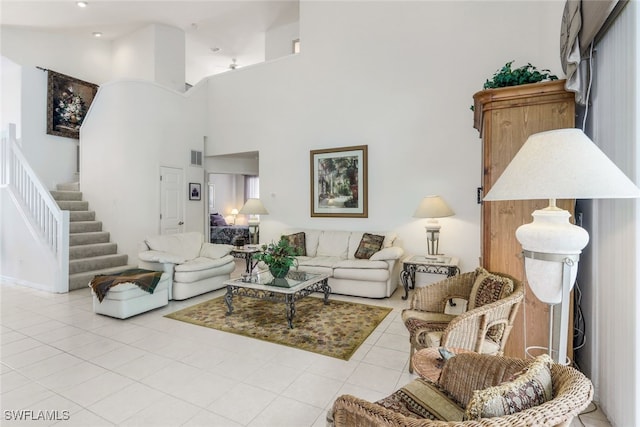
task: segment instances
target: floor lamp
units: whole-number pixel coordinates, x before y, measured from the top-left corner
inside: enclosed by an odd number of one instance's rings
[[[516,238],[522,244],[527,282],[538,299],[550,306],[549,355],[558,363],[567,364],[567,342],[569,322],[570,292],[574,285],[577,273],[579,256],[589,239],[587,231],[569,222],[570,212],[556,207],[556,199],[640,198],[640,189],[579,129],[559,129],[531,135],[486,195],[483,201],[549,199],[549,207],[532,212],[533,222],[519,227],[516,231]],[[560,304],[560,325],[553,323],[553,309]],[[557,352],[553,348],[553,342],[557,342]]]
[[[255,230],[254,233],[250,233],[250,244],[259,244],[259,217],[250,218],[253,215],[261,215],[268,214],[268,212],[260,200],[255,198],[249,198],[245,203],[238,213],[240,214],[249,215],[248,224],[250,228],[254,226]],[[255,235],[255,243],[253,237]]]

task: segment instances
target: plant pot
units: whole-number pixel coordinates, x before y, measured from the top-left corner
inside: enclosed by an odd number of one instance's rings
[[[269,270],[275,279],[276,278],[284,278],[288,272],[290,267],[288,266],[269,266]]]

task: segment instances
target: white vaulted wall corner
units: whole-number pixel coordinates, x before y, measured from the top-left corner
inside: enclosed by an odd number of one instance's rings
[[[108,228],[120,252],[128,254],[131,263],[137,263],[138,245],[147,236],[159,234],[160,226],[160,167],[166,167],[182,169],[184,182],[205,183],[204,168],[190,166],[190,150],[204,150],[204,126],[207,108],[205,82],[195,86],[185,95],[154,83],[135,81],[119,80],[102,86],[91,112],[81,131],[81,169],[80,180],[83,194]],[[205,199],[197,201],[189,201],[184,204],[184,231],[202,231]]]
[[[69,61],[63,64],[56,61],[55,50],[64,50],[65,42],[46,43],[47,33],[26,32],[16,28],[3,30],[2,50],[22,66],[42,66],[102,85],[81,133],[81,185],[86,197],[131,263],[137,262],[137,242],[158,229],[158,169],[163,163],[187,164],[189,149],[201,149],[206,135],[205,156],[258,151],[261,195],[270,215],[263,217],[262,241],[272,240],[286,226],[378,231],[395,230],[407,253],[425,253],[424,221],[411,216],[424,195],[440,194],[457,214],[442,220],[441,251],[460,257],[463,272],[477,267],[480,248],[480,212],[475,189],[481,184],[480,137],[473,127],[472,96],[495,71],[513,59],[518,65],[530,62],[561,76],[558,53],[559,25],[563,2],[423,1],[338,2],[304,1],[299,5],[302,53],[208,77],[185,95],[148,82],[112,79],[141,78],[120,73],[135,59],[143,70],[145,54],[122,56],[127,49],[142,50],[150,44],[126,38],[110,44],[97,43],[98,56],[112,54],[106,75],[102,60],[95,62],[101,70],[91,70],[82,58],[95,56],[90,44],[77,45],[77,56],[59,55]],[[363,144],[369,145],[369,217],[365,219],[310,218],[309,150]],[[204,227],[205,201],[186,201],[188,229]],[[39,145],[45,137],[43,116],[30,114],[30,129],[37,129],[29,143]],[[204,182],[204,169],[186,166],[184,182]],[[47,153],[34,163],[58,157],[59,153]],[[26,93],[30,103],[45,93]],[[216,163],[205,159],[206,172],[221,172],[207,167]]]
[[[300,4],[301,54],[211,77],[209,81],[210,110],[207,120],[207,155],[259,151],[261,197],[270,214],[261,219],[261,240],[271,241],[287,226],[371,231],[396,230],[407,253],[426,253],[424,221],[411,217],[422,197],[434,193],[444,197],[457,215],[442,219],[440,250],[460,257],[463,272],[477,267],[480,247],[479,219],[480,213],[475,194],[481,178],[479,133],[473,128],[472,96],[497,69],[512,59],[518,64],[532,63],[560,74],[558,49],[559,25],[563,4],[559,2],[327,2],[305,1]],[[309,150],[368,144],[369,164],[369,217],[365,219],[310,218]]]

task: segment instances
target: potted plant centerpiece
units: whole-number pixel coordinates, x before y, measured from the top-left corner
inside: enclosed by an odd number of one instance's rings
[[[281,278],[285,277],[291,267],[297,263],[295,256],[298,255],[297,250],[293,247],[292,247],[287,239],[283,237],[276,243],[271,243],[262,245],[262,251],[254,255],[255,260],[265,262],[274,278]]]

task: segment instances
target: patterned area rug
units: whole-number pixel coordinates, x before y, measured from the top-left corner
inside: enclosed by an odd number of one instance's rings
[[[215,329],[305,350],[344,360],[348,360],[392,309],[384,307],[332,300],[325,306],[321,298],[307,297],[296,302],[296,313],[293,321],[294,329],[288,329],[284,304],[264,301],[246,297],[234,297],[233,302],[234,312],[231,316],[226,316],[227,308],[223,297],[219,297],[167,315],[165,317]]]

